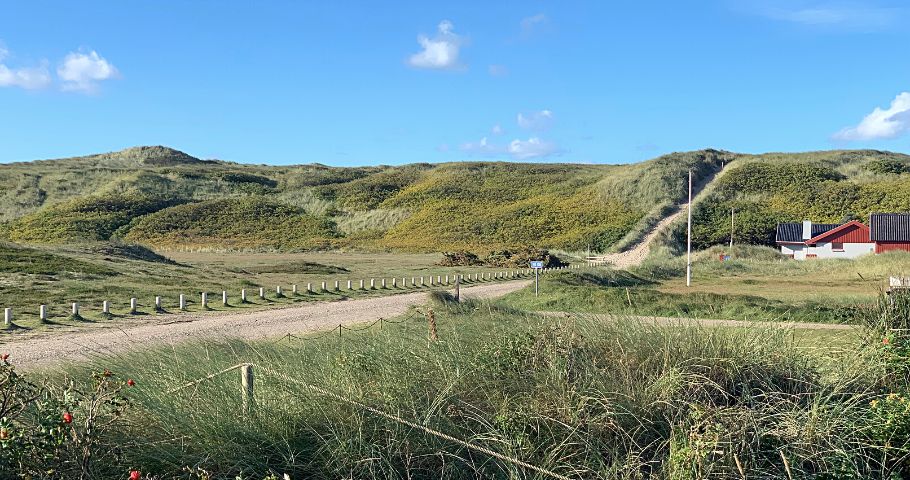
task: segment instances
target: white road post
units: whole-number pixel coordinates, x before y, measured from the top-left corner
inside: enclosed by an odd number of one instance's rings
[[[264,287],[260,287],[259,290],[259,296],[261,299],[265,299],[265,292]]]
[[[160,311],[162,309],[161,304],[161,298],[160,296],[156,296],[155,299],[155,307],[156,311]]]
[[[347,280],[347,290],[350,291],[352,290],[352,282],[351,280]]]
[[[327,291],[326,282],[322,280],[321,285],[320,293],[323,292]]]
[[[110,314],[110,308],[109,301],[105,300],[102,305],[102,313],[108,315]]]
[[[282,289],[280,285],[278,286],[276,286],[276,296],[280,297],[281,295],[282,297]]]
[[[365,288],[364,281],[365,280],[361,279],[359,281],[359,288],[360,290],[364,290]]]
[[[312,285],[311,283],[307,283],[307,293],[313,293],[312,290]]]
[[[334,283],[334,290],[336,291],[340,291],[340,282],[339,280],[335,280]]]
[[[298,289],[297,284],[293,284],[292,287],[292,293],[293,295],[297,295],[298,293]]]
[[[222,302],[223,306],[228,306],[228,296],[227,291],[223,290],[222,293]]]
[[[46,323],[48,319],[46,305],[40,305],[39,310],[39,319],[41,323]]]
[[[393,277],[392,280],[392,287],[393,289],[397,288],[397,277]]]
[[[382,289],[386,289],[386,280],[387,279],[383,278],[381,280],[381,287]]]
[[[137,311],[137,299],[134,297],[130,299],[130,314],[135,314]],[[74,307],[74,314],[75,316],[78,312],[78,305],[74,303],[73,309]]]
[[[241,291],[241,303],[246,303],[247,299],[246,291],[247,290],[243,289]]]
[[[5,308],[4,311],[4,327],[8,329],[12,327],[13,316],[11,308]]]
[[[206,292],[202,292],[201,295],[201,305],[203,309],[207,308],[207,294]]]
[[[179,310],[184,311],[186,310],[186,300],[184,294],[180,294],[179,297]]]
[[[370,281],[370,288],[371,290],[375,289],[375,279],[371,278]]]

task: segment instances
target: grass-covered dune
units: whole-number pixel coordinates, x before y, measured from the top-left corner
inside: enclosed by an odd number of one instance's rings
[[[773,245],[776,225],[780,222],[797,222],[807,219],[822,223],[836,223],[856,219],[867,222],[869,214],[875,212],[910,212],[910,155],[876,151],[840,151],[796,154],[741,155],[712,187],[711,191],[693,212],[693,243],[696,248],[704,248],[730,241],[730,209],[735,211],[735,239],[741,243]],[[672,245],[684,245],[685,228],[680,223],[673,233]]]
[[[126,238],[159,249],[280,249],[348,248],[420,251],[472,250],[479,253],[527,246],[573,250],[606,250],[655,213],[654,206],[679,202],[684,191],[679,181],[691,167],[698,179],[710,177],[731,154],[711,150],[669,155],[649,162],[625,166],[476,162],[347,168],[307,165],[276,167],[201,160],[165,147],[140,147],[119,152],[75,158],[0,165],[0,180],[13,187],[0,197],[0,235],[19,243],[54,244]]]
[[[376,478],[451,479],[494,478],[551,478],[511,462],[430,434],[365,409],[364,405],[565,477],[598,479],[809,478],[886,479],[907,477],[910,448],[910,416],[906,352],[895,337],[882,345],[883,327],[907,324],[906,307],[870,312],[866,336],[819,332],[807,337],[787,330],[659,327],[622,320],[607,322],[584,318],[543,318],[491,304],[468,302],[458,305],[440,296],[441,301],[424,308],[434,308],[439,340],[429,341],[425,318],[417,313],[369,327],[287,341],[263,343],[196,343],[108,358],[64,369],[77,385],[66,401],[50,400],[37,409],[65,434],[61,442],[19,457],[21,472],[52,469],[73,475],[86,465],[98,478],[120,478],[133,469],[155,478],[225,479],[244,478]],[[249,415],[243,413],[236,370],[175,392],[171,389],[245,361],[254,364],[256,398]],[[72,439],[82,439],[94,390],[114,399],[97,408],[93,426],[113,422],[93,431],[88,450]],[[11,451],[3,449],[0,458],[11,472]],[[60,372],[52,372],[51,385],[66,385]],[[72,414],[73,424],[61,422],[61,410]],[[92,372],[114,372],[87,380]]]
[[[687,171],[692,170],[697,187],[707,183],[707,195],[695,211],[695,245],[701,248],[729,240],[729,208],[737,209],[737,240],[746,243],[769,244],[776,223],[810,217],[817,221],[837,221],[853,217],[864,218],[871,211],[910,211],[910,156],[878,151],[844,151],[750,155],[713,150],[673,153],[640,163],[624,165],[535,164],[479,162],[340,168],[319,165],[267,166],[198,159],[167,147],[139,147],[101,155],[0,165],[0,182],[9,187],[0,193],[0,237],[17,242],[53,244],[128,238],[154,248],[183,249],[297,249],[332,248],[436,252],[460,250],[483,252],[529,246],[574,251],[609,251],[631,245],[673,206],[685,200]],[[673,230],[667,243],[679,246],[682,229]],[[167,231],[156,232],[151,224],[169,220]],[[228,238],[234,233],[243,238],[237,242]],[[288,229],[294,233],[287,239],[281,234]],[[214,214],[212,206],[226,212]]]

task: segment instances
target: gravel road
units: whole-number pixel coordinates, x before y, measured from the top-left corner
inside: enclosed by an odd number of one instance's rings
[[[94,323],[77,330],[48,331],[0,337],[0,352],[10,354],[10,360],[21,370],[86,359],[100,355],[120,353],[128,350],[158,345],[168,345],[190,340],[228,338],[258,339],[325,330],[344,325],[372,322],[381,318],[392,318],[405,313],[410,306],[426,303],[427,291],[389,296],[333,302],[321,302],[250,312],[230,313],[173,314],[135,317],[130,323]],[[461,288],[463,296],[479,299],[500,297],[524,287],[531,281],[522,280]]]

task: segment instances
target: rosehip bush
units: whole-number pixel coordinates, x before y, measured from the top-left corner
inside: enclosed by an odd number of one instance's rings
[[[127,384],[108,371],[93,375],[86,382],[78,383],[73,379],[65,378],[58,382],[33,382],[17,372],[7,356],[0,356],[0,479],[78,479],[107,478],[107,472],[96,471],[96,465],[116,465],[119,452],[105,436],[122,417],[130,403],[121,393]]]

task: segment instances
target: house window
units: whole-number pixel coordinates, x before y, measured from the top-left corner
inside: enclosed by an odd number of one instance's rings
[[[832,250],[836,252],[843,252],[844,248],[843,243],[839,242],[832,242]]]

